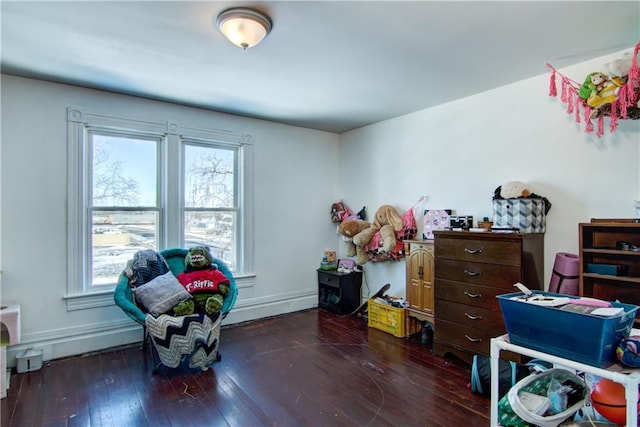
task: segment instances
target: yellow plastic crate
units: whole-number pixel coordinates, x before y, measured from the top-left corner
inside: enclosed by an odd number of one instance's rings
[[[368,301],[368,326],[377,329],[384,331],[398,337],[407,337],[419,331],[421,327],[420,323],[414,318],[408,316],[406,309],[396,307],[386,304],[376,302],[372,297]],[[388,297],[392,299],[399,299],[399,297]]]

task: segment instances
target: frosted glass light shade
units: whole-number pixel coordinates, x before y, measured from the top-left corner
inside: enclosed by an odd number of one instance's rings
[[[217,17],[217,25],[219,30],[234,44],[244,49],[248,49],[260,43],[271,30],[272,24],[268,17],[254,10],[243,8],[235,8],[224,11]]]

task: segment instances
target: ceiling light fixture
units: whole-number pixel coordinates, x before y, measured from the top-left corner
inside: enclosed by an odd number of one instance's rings
[[[271,31],[272,25],[270,18],[263,14],[254,10],[245,8],[233,8],[224,11],[217,16],[217,27],[232,43],[246,50],[259,44],[264,38]]]

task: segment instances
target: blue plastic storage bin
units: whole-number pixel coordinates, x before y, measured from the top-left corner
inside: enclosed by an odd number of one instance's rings
[[[615,351],[619,340],[629,334],[635,319],[638,306],[621,303],[611,303],[615,307],[623,307],[625,312],[613,317],[607,317],[564,311],[557,307],[542,306],[512,299],[512,297],[523,297],[524,293],[512,293],[497,296],[511,343],[575,361],[598,367],[606,367],[617,361]],[[539,291],[534,291],[533,295],[540,295],[570,298],[579,298],[566,295]]]

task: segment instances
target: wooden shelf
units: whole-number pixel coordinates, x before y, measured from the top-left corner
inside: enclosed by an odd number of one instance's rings
[[[601,254],[605,255],[624,256],[640,256],[640,252],[632,251],[626,251],[614,249],[608,249],[588,248],[583,248],[584,253]]]
[[[598,274],[592,273],[583,273],[583,277],[600,280],[607,280],[619,282],[626,282],[640,284],[640,277],[621,276],[605,275]]]
[[[640,305],[640,252],[628,251],[617,249],[619,242],[625,242],[633,245],[640,246],[640,224],[634,219],[592,219],[590,223],[579,223],[580,256],[579,281],[580,295],[612,301],[617,300],[629,304]],[[625,273],[621,276],[591,273],[587,273],[587,264],[611,264],[623,266]]]

